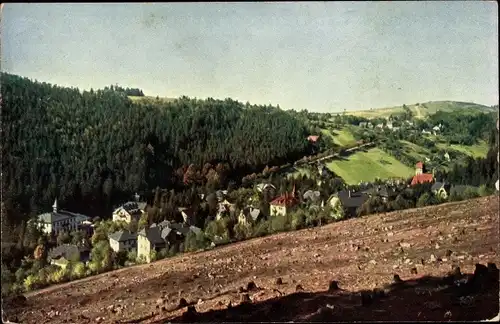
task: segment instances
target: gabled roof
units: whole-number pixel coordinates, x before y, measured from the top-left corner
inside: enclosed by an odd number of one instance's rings
[[[138,234],[139,235],[146,237],[150,242],[154,244],[158,244],[165,243],[165,240],[162,238],[160,230],[158,227],[153,227],[149,228],[145,228],[141,230]]]
[[[304,199],[311,200],[315,201],[319,199],[321,195],[322,194],[318,191],[307,190],[304,194],[303,197]]]
[[[48,254],[51,259],[55,259],[63,257],[68,260],[72,259],[72,257],[76,256],[80,257],[80,253],[86,251],[87,249],[71,244],[64,244],[59,246],[58,246],[50,251],[49,252]]]
[[[194,210],[191,208],[179,208],[179,213],[180,211],[182,215],[186,224],[193,225],[195,221],[195,219]]]
[[[369,199],[369,197],[367,194],[360,192],[351,192],[349,195],[349,191],[345,190],[344,190],[337,192],[337,197],[338,197],[342,205],[346,208],[357,208],[361,206],[365,201]]]
[[[393,196],[396,194],[394,190],[393,189],[386,186],[377,186],[373,187],[362,192],[370,195],[377,195],[381,197],[385,197],[388,198]]]
[[[272,188],[275,189],[277,188],[273,185],[268,183],[260,183],[256,185],[256,187],[259,191],[263,191],[268,188]]]
[[[320,136],[318,135],[309,135],[307,139],[309,141],[313,142],[317,142]]]
[[[292,206],[298,203],[299,201],[292,195],[285,194],[275,198],[272,202],[271,200],[270,205],[290,206]]]
[[[128,231],[118,231],[108,235],[108,237],[118,242],[122,242],[130,240],[137,240],[137,235],[136,233],[132,233]]]
[[[141,214],[141,210],[138,203],[130,201],[125,203],[116,210],[117,212],[120,208],[122,209],[131,215]],[[140,203],[142,204],[140,205],[144,204],[144,208],[145,207],[145,203]]]
[[[422,173],[424,174],[419,174],[414,176],[411,182],[411,186],[412,185],[427,183],[432,182],[433,180],[433,175],[428,173]]]
[[[56,213],[55,212],[45,213],[38,215],[38,220],[39,222],[48,223],[53,223],[59,221],[65,220],[76,217],[82,220],[82,221],[90,219],[91,218],[82,214],[69,212],[61,210]]]
[[[260,209],[254,208],[250,206],[246,207],[242,210],[242,212],[243,216],[248,220],[253,221],[257,221],[260,216],[261,216],[261,212]]]

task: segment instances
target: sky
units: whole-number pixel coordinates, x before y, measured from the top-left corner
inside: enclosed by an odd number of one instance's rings
[[[171,3],[84,4],[3,4],[1,30],[1,70],[45,82],[85,89],[97,89],[112,84],[143,89],[146,95],[166,97],[228,98],[258,104],[279,104],[281,108],[325,112],[377,108],[428,101],[449,100],[473,102],[490,105],[499,103],[498,36],[498,10],[496,2],[473,1],[387,2]]]

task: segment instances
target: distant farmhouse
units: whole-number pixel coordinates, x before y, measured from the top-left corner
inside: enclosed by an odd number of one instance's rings
[[[74,230],[79,229],[82,223],[90,220],[92,218],[78,213],[74,213],[62,210],[58,210],[58,204],[56,198],[52,207],[53,211],[52,212],[39,215],[34,222],[38,225],[42,232],[49,234],[55,233],[57,235],[60,231],[65,230],[71,231]]]

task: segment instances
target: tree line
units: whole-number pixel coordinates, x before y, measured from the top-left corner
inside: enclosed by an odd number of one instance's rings
[[[222,100],[181,97],[171,102],[153,101],[134,103],[125,94],[131,89],[114,86],[101,90],[82,91],[27,79],[19,76],[2,73],[1,80],[3,130],[2,128],[2,165],[4,172],[2,187],[9,221],[18,223],[29,215],[33,216],[49,209],[56,196],[63,208],[94,216],[104,216],[110,213],[114,205],[132,197],[135,192],[151,198],[156,187],[185,190],[193,186],[211,184],[214,188],[227,186],[230,181],[251,173],[261,171],[266,166],[280,165],[299,159],[311,149],[306,139],[310,130],[303,122],[275,106],[243,104],[229,98]]]

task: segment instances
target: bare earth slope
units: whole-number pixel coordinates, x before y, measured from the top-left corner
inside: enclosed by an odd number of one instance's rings
[[[401,320],[486,319],[498,314],[498,278],[487,286],[490,290],[467,301],[460,299],[459,304],[449,301],[433,301],[431,288],[415,295],[416,287],[411,292],[389,293],[385,302],[395,306],[390,311],[373,306],[366,318],[357,310],[362,298],[352,293],[391,284],[394,273],[415,285],[429,285],[429,281],[416,280],[424,276],[444,276],[457,264],[464,273],[473,273],[476,263],[494,262],[499,265],[499,201],[497,196],[398,212],[368,216],[336,223],[318,228],[280,234],[238,243],[210,251],[187,254],[149,264],[124,269],[50,288],[29,294],[23,306],[4,305],[11,319],[15,315],[20,323],[105,323],[128,322],[161,323],[172,320],[177,321],[187,307],[177,307],[181,298],[194,305],[197,312],[207,314],[195,320],[231,319],[235,320],[250,316],[247,320],[266,320],[272,317],[259,318],[261,314],[273,315],[272,320],[312,320],[319,317],[318,297],[326,305],[329,299],[329,312],[338,314],[327,318],[333,320],[364,319]],[[229,301],[235,306],[248,296],[252,302],[248,306],[256,309],[243,309],[235,315],[236,306],[231,316],[226,309]],[[342,291],[329,296],[323,295],[332,280],[337,280]],[[256,308],[279,296],[281,301],[262,310]],[[449,296],[435,288],[443,284],[433,283],[434,296]],[[296,292],[298,284],[309,294],[289,295]],[[258,288],[243,292],[252,280]],[[275,282],[281,277],[282,284]]]

